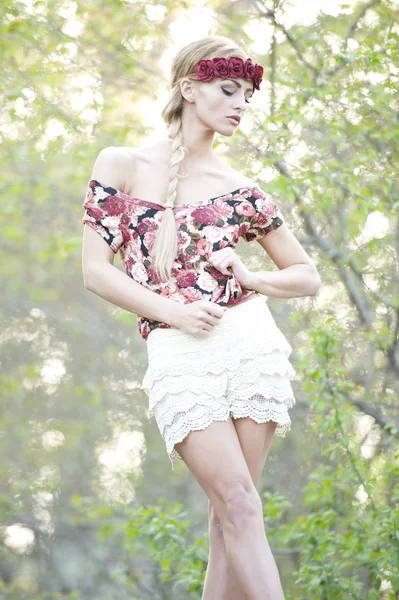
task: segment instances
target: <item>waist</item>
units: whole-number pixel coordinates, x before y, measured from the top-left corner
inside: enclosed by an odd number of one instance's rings
[[[272,315],[263,296],[257,293],[255,293],[245,300],[253,299],[253,306],[249,307],[249,303],[243,300],[237,304],[229,306],[219,324],[206,336],[189,334],[184,332],[180,329],[175,327],[159,328],[153,329],[148,336],[147,343],[147,347],[157,344],[161,341],[166,343],[173,340],[179,341],[187,339],[193,340],[196,339],[200,348],[207,345],[207,340],[214,339],[222,339],[227,335],[237,338],[241,335],[247,336],[255,331],[259,331],[265,327],[265,332],[271,328],[276,326]]]
[[[239,303],[234,303],[230,302],[225,305],[228,309],[229,308],[235,307],[246,302],[254,299],[261,296],[256,292],[254,292],[247,296],[247,297],[242,299]]]

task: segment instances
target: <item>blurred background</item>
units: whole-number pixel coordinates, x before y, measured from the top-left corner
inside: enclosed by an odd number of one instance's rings
[[[167,134],[160,113],[168,95],[169,67],[174,54],[185,44],[210,34],[228,35],[265,69],[261,90],[255,94],[241,126],[231,139],[216,135],[215,152],[274,196],[288,225],[314,261],[323,281],[317,297],[267,300],[276,322],[293,347],[291,361],[297,372],[293,385],[297,403],[291,412],[292,429],[286,438],[275,438],[259,486],[268,538],[280,570],[287,600],[399,599],[399,295],[398,291],[399,205],[398,0],[365,1],[243,0],[64,1],[2,0],[0,34],[1,275],[0,386],[0,600],[169,600],[200,599],[208,553],[207,496],[180,460],[173,473],[155,421],[147,418],[147,396],[139,389],[146,365],[146,347],[137,330],[136,317],[84,289],[81,266],[83,200],[96,156],[105,146],[142,146]],[[241,242],[236,249],[251,270],[277,269],[258,244]]]

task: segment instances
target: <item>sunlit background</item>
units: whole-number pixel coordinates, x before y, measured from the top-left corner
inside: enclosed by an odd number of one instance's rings
[[[106,72],[108,88],[90,68],[67,70],[85,51],[86,23],[80,19],[78,2],[60,2],[55,11],[62,19],[63,45],[55,44],[45,58],[54,62],[54,71],[65,65],[65,98],[59,80],[43,82],[40,68],[34,74],[36,56],[26,52],[26,73],[16,84],[12,78],[18,67],[10,65],[0,122],[1,142],[9,144],[3,171],[5,242],[3,261],[5,326],[0,337],[3,348],[11,344],[13,361],[21,359],[19,348],[32,347],[37,363],[28,363],[8,381],[7,351],[0,364],[4,372],[4,397],[12,400],[10,428],[28,425],[30,437],[23,460],[11,453],[5,468],[4,499],[11,488],[12,503],[26,515],[26,497],[32,498],[32,514],[24,521],[16,508],[4,513],[0,532],[5,546],[18,556],[33,556],[39,538],[57,539],[57,520],[53,517],[64,483],[77,506],[94,490],[99,504],[122,507],[150,501],[170,481],[169,463],[154,423],[145,424],[145,404],[138,404],[140,376],[145,366],[145,343],[130,333],[136,324],[124,311],[81,293],[80,270],[81,223],[76,224],[76,194],[84,173],[88,181],[93,157],[87,157],[87,149],[102,139],[138,139],[147,145],[167,133],[160,115],[170,91],[153,74],[162,73],[166,83],[173,58],[183,45],[217,31],[219,16],[217,2],[195,1],[175,12],[166,29],[169,43],[157,64],[145,65],[146,86],[130,106],[132,80],[127,74],[117,107],[104,112],[112,73]],[[380,498],[394,488],[393,477],[384,488],[383,476],[388,472],[398,419],[397,348],[393,341],[397,333],[397,258],[392,241],[397,239],[397,136],[392,114],[397,114],[398,64],[393,49],[386,69],[379,54],[372,66],[367,60],[367,28],[376,28],[376,11],[364,11],[362,37],[348,36],[345,52],[354,60],[360,47],[366,59],[338,83],[303,106],[296,104],[295,69],[288,70],[290,57],[283,32],[253,12],[242,26],[251,42],[246,49],[251,54],[268,56],[273,37],[281,46],[283,75],[276,88],[277,120],[270,119],[270,83],[267,75],[238,130],[242,155],[231,153],[236,165],[247,168],[247,152],[254,176],[278,194],[291,229],[321,269],[323,284],[317,297],[270,301],[278,322],[293,346],[298,371],[296,419],[290,439],[274,444],[263,486],[296,500],[313,468],[327,469],[328,459],[319,454],[318,443],[327,448],[334,432],[323,425],[323,416],[333,410],[329,399],[312,400],[312,390],[299,388],[308,380],[319,380],[308,364],[311,344],[317,345],[317,328],[329,317],[345,329],[338,341],[338,357],[327,354],[315,357],[327,383],[343,367],[352,386],[337,396],[349,402],[352,412],[345,408],[343,420],[362,473],[351,480],[351,503],[361,512],[370,507],[373,476],[378,480]],[[325,62],[341,52],[346,23],[318,32],[309,33],[321,14],[351,18],[361,5],[352,1],[285,2],[279,17],[284,28],[312,44],[317,34],[331,53]],[[182,464],[165,494],[190,502],[193,520],[203,518],[204,496]],[[95,462],[90,481],[74,482],[76,466],[93,466],[84,452],[92,415],[102,407],[106,416],[89,440]],[[15,570],[16,594],[42,591],[36,581],[32,564]],[[33,19],[32,23],[45,23],[51,3],[22,0],[18,3]],[[124,40],[124,47],[135,56],[151,50],[154,39],[143,35]],[[170,5],[144,3],[147,23],[162,26]],[[393,599],[395,581],[388,568],[380,568],[380,599]],[[114,32],[120,24],[103,21],[103,37],[98,38],[98,52],[110,52],[107,26]],[[258,269],[264,258],[256,247],[242,248],[249,263]],[[89,355],[79,356],[74,337],[82,333],[91,341]],[[134,120],[134,135],[117,136],[127,117]],[[285,576],[291,585],[295,556],[284,559]],[[229,159],[230,140],[217,140],[222,155]],[[64,385],[71,385],[69,407],[68,388],[61,407],[57,396]],[[320,91],[312,79],[303,76],[303,88]],[[338,475],[332,484],[331,497],[341,494]],[[82,424],[74,421],[68,410],[82,410]],[[399,37],[398,22],[392,21],[386,30]],[[81,151],[76,146],[76,133],[88,144]],[[11,11],[3,13],[5,26],[16,18]],[[79,377],[72,367],[74,360],[83,360]],[[35,413],[36,393],[46,399]],[[49,458],[37,466],[39,449]],[[266,10],[262,2],[251,2],[253,9]],[[29,164],[29,151],[37,157],[36,167]],[[92,41],[86,64],[96,55]],[[117,343],[127,331],[131,336],[126,343]],[[391,3],[393,14],[399,15],[398,3]],[[73,127],[73,115],[79,115],[79,126]],[[101,370],[117,364],[118,372]],[[74,290],[75,299],[66,295],[66,288]],[[321,490],[323,474],[313,488]],[[137,412],[125,413],[131,402]],[[29,27],[20,35],[30,39]],[[133,8],[143,3],[125,2]],[[301,598],[314,597],[309,590]],[[324,595],[329,600],[345,597]],[[319,509],[310,503],[309,512]],[[312,435],[310,445],[303,438]]]

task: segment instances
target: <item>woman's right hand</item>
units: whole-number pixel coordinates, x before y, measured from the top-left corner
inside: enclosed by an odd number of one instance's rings
[[[176,308],[176,314],[173,325],[186,333],[193,335],[206,335],[214,329],[220,322],[225,312],[228,308],[224,307],[205,299],[185,304],[179,304]]]

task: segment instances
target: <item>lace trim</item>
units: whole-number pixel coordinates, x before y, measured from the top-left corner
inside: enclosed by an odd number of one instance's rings
[[[289,407],[295,399],[289,378],[261,373],[253,373],[254,382],[250,385],[237,382],[230,392],[227,374],[223,374],[218,378],[208,376],[198,380],[193,377],[183,375],[178,379],[167,379],[164,386],[164,380],[159,385],[155,385],[149,398],[149,418],[153,417],[155,408],[160,402],[168,405],[171,413],[178,409],[186,410],[198,402],[208,405],[212,405],[217,402],[222,402],[229,404],[227,397],[232,402],[236,400],[247,400],[255,394],[260,394],[268,399],[274,398],[276,402]]]
[[[245,362],[247,366],[250,360],[256,366],[256,370],[269,373],[278,373],[293,378],[296,373],[288,359],[292,351],[288,343],[283,346],[279,340],[268,340],[260,343],[242,348],[233,348],[229,351],[225,351],[217,354],[212,352],[207,353],[203,350],[199,352],[192,352],[182,355],[174,356],[170,349],[167,359],[151,360],[143,379],[141,386],[148,396],[154,383],[168,376],[177,377],[183,373],[196,376],[213,375],[219,375],[225,371],[238,372],[242,367],[241,363]]]
[[[276,384],[269,376],[252,386],[243,390],[234,392],[229,398],[224,394],[217,396],[212,396],[206,393],[197,393],[191,389],[185,389],[178,393],[173,393],[165,392],[159,400],[149,406],[149,418],[164,413],[164,417],[165,423],[172,421],[176,413],[189,411],[194,406],[198,404],[208,407],[213,410],[215,406],[223,405],[229,408],[247,401],[256,396],[260,396],[266,400],[276,404],[276,409],[285,412],[295,404],[295,399],[290,382],[286,379],[282,379]]]
[[[234,418],[250,417],[258,423],[263,423],[271,420],[277,422],[275,436],[284,437],[291,427],[291,421],[286,408],[261,395],[257,394],[249,398],[249,402],[233,402],[231,408],[222,403],[217,403],[213,405],[205,405],[198,403],[183,411],[174,413],[171,422],[166,421],[167,410],[157,409],[156,416],[159,429],[165,441],[168,455],[174,469],[174,460],[183,460],[174,446],[185,438],[190,431],[205,430],[213,421],[226,421],[230,414]]]

